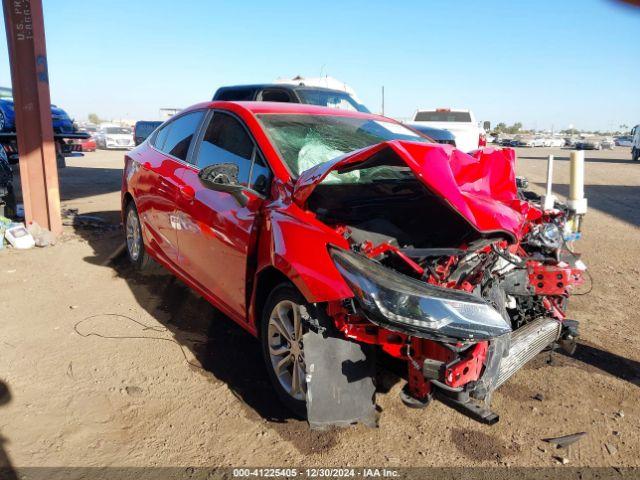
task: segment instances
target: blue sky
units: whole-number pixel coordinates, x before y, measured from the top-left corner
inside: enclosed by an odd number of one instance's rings
[[[52,100],[80,120],[92,111],[104,118],[156,118],[160,107],[183,107],[210,98],[217,87],[225,84],[267,82],[282,76],[327,74],[349,83],[372,111],[379,111],[381,85],[386,89],[386,114],[397,117],[409,117],[417,107],[472,108],[479,120],[523,122],[526,127],[565,129],[569,124],[586,129],[605,129],[640,123],[640,70],[639,53],[640,9],[624,6],[613,0],[469,1],[300,1],[108,0],[90,2],[77,0],[43,0]],[[0,44],[0,85],[11,84],[4,32]]]

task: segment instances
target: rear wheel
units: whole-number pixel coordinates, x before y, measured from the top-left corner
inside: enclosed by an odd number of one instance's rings
[[[291,285],[286,282],[276,287],[269,296],[262,313],[261,334],[262,348],[265,362],[270,379],[281,401],[293,412],[300,417],[306,417],[306,372],[303,339],[303,334],[307,331],[303,322],[301,308],[306,308],[305,298]]]
[[[632,160],[634,161],[638,161],[640,158],[640,150],[639,150],[635,148],[632,151]]]
[[[125,237],[127,254],[130,261],[138,270],[147,270],[151,268],[154,263],[145,250],[142,234],[142,229],[140,219],[135,205],[132,201],[127,204],[125,222]]]

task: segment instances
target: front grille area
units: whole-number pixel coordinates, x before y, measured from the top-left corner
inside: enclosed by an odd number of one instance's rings
[[[119,145],[128,145],[130,144],[130,140],[128,139],[117,139],[116,142]]]
[[[561,330],[561,323],[555,319],[547,318],[540,318],[529,323],[512,333],[511,338],[511,344],[508,355],[503,358],[500,364],[498,375],[493,388],[497,388],[505,382],[523,366],[550,344],[559,338]]]

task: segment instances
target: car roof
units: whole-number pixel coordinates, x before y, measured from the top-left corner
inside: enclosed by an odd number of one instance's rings
[[[236,101],[235,101],[213,101],[200,103],[189,107],[184,111],[206,108],[229,108],[233,109],[233,106],[239,107],[253,114],[293,114],[324,115],[341,116],[386,121],[390,121],[398,124],[395,120],[375,114],[353,111],[339,109],[314,105],[289,102]]]

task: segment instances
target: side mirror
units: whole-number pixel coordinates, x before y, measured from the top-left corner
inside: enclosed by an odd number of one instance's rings
[[[215,164],[202,168],[198,174],[199,179],[204,186],[212,190],[228,193],[233,196],[242,207],[246,206],[248,202],[248,198],[244,192],[245,187],[238,182],[239,169],[237,165],[232,163]]]

